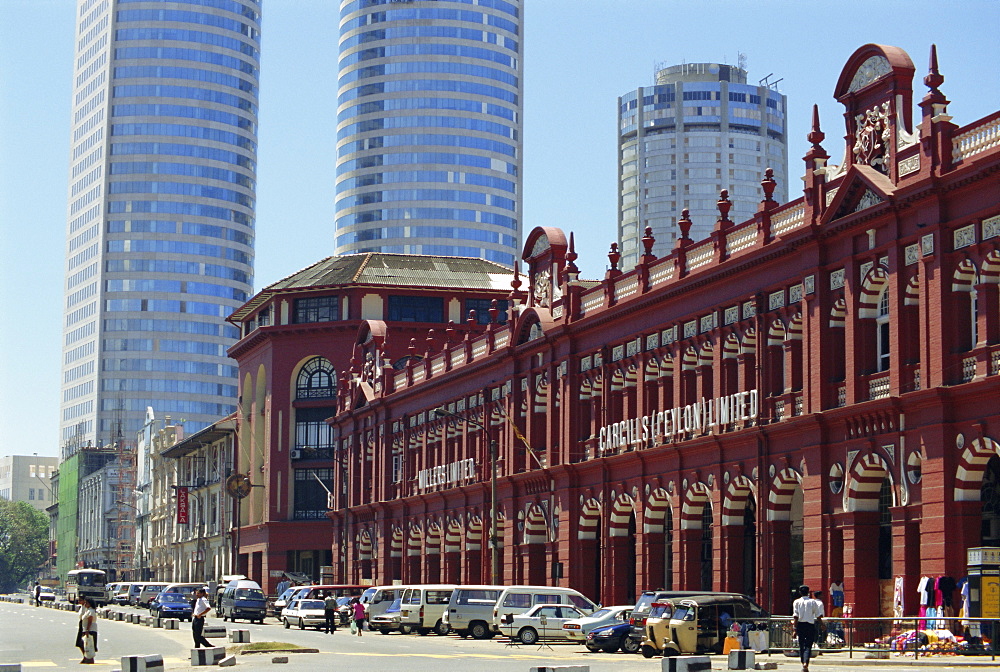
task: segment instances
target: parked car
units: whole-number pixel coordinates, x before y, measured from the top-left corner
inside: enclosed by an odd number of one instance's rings
[[[301,629],[308,627],[324,628],[326,623],[324,601],[319,599],[297,599],[284,608],[281,620],[287,630],[294,623]]]
[[[340,626],[349,627],[351,621],[354,620],[354,613],[353,604],[354,597],[349,597],[346,596],[337,598],[337,610],[340,617]]]
[[[569,588],[546,586],[509,586],[502,590],[493,609],[493,628],[499,632],[506,632],[501,627],[501,619],[504,615],[513,614],[522,614],[535,605],[542,604],[575,606],[584,616],[598,609],[598,606],[577,591]]]
[[[370,621],[375,617],[385,612],[402,594],[405,586],[375,586],[365,590],[362,594],[360,600],[365,609],[366,618]]]
[[[140,597],[144,588],[148,584],[142,583],[133,583],[130,587],[128,600],[128,604],[132,606],[140,606]]]
[[[493,637],[495,633],[492,624],[493,612],[504,586],[482,585],[462,585],[453,591],[447,610],[442,616],[442,620],[461,637],[471,636],[475,639],[488,639]]]
[[[39,597],[39,601],[45,602],[46,601],[50,601],[54,602],[56,597],[53,589],[49,587],[43,586],[40,589]]]
[[[450,630],[450,626],[442,617],[446,613],[453,592],[457,586],[453,584],[439,584],[435,585],[422,585],[407,587],[403,592],[401,598],[401,628],[409,628],[424,636],[433,631],[439,635],[447,635]]]
[[[722,653],[724,640],[728,629],[726,623],[748,619],[766,618],[769,614],[747,596],[733,593],[711,593],[675,600],[671,603],[655,603],[646,624],[646,633],[641,649],[643,656],[649,659],[655,655],[679,655],[713,653]]]
[[[562,625],[568,620],[581,618],[586,615],[575,606],[567,604],[538,604],[521,614],[506,614],[501,624],[501,631],[524,644],[532,645],[540,639],[563,639]]]
[[[563,624],[563,634],[567,639],[580,643],[585,643],[587,636],[592,630],[627,622],[632,609],[632,605],[622,605],[602,608],[585,617],[578,619],[572,619]]]
[[[289,598],[296,592],[296,587],[289,587],[276,598],[273,604],[274,615],[280,620],[281,618],[283,609],[288,605]]]
[[[392,632],[400,630],[400,598],[397,598],[388,605],[384,611],[371,617],[368,621],[370,630],[378,630],[381,634],[388,634]]]
[[[119,583],[116,591],[112,598],[113,602],[120,605],[127,605],[129,601],[129,596],[132,583]]]
[[[150,616],[161,618],[176,618],[191,621],[193,609],[189,598],[185,594],[177,592],[161,592],[152,599],[149,605]]]
[[[602,651],[609,653],[614,653],[620,649],[627,653],[637,653],[640,646],[629,637],[632,627],[628,621],[610,626],[606,626],[591,630],[587,635],[585,645],[588,650],[595,653]]]

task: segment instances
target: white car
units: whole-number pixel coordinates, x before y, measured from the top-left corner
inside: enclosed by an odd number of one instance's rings
[[[567,620],[584,618],[585,614],[575,606],[566,604],[538,604],[521,614],[507,614],[502,618],[499,626],[502,633],[529,645],[536,643],[540,639],[563,639],[563,625]]]
[[[588,635],[592,630],[620,624],[627,621],[633,608],[633,604],[623,606],[615,606],[602,608],[583,618],[571,619],[563,624],[563,635],[568,639],[581,643],[585,643]]]
[[[326,624],[324,600],[314,599],[299,599],[293,601],[283,610],[281,619],[286,629],[295,623],[301,629],[308,627],[324,628]]]

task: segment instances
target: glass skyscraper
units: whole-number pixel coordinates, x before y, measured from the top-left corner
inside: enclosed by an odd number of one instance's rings
[[[760,182],[767,167],[772,167],[777,185],[774,197],[779,203],[788,200],[787,159],[786,97],[765,83],[747,84],[747,71],[736,66],[713,63],[692,63],[661,68],[657,71],[655,85],[631,91],[618,99],[618,134],[619,240],[622,254],[621,268],[634,268],[642,249],[640,241],[647,226],[651,227],[656,241],[653,251],[656,256],[664,256],[672,250],[679,233],[676,223],[683,209],[688,207],[693,224],[689,236],[695,241],[709,236],[719,215],[717,204],[722,189],[727,189],[733,206],[728,218],[738,223],[752,217],[763,197]]]
[[[252,290],[260,32],[260,0],[78,0],[68,210],[60,426],[63,457],[83,446],[109,444],[121,434],[131,440],[142,427],[147,406],[194,432],[236,409],[236,365],[225,354],[238,335],[223,319],[247,300]]]
[[[521,250],[522,0],[342,0],[340,15],[335,250],[339,254],[371,251],[479,257],[510,266]]]

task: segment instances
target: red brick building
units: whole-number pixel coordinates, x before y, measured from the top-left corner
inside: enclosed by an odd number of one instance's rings
[[[232,538],[239,549],[237,569],[272,593],[284,571],[302,572],[318,581],[321,567],[332,565],[327,490],[334,490],[333,437],[325,419],[334,414],[336,392],[345,386],[359,337],[379,343],[383,358],[352,363],[367,374],[424,357],[425,353],[485,331],[488,320],[505,321],[510,269],[479,259],[370,253],[327,258],[260,291],[228,319],[241,329],[242,338],[228,352],[240,365],[240,395],[237,416],[238,445],[232,470],[249,478],[252,488],[236,509],[238,518]],[[362,383],[361,393],[375,397],[382,390]],[[497,312],[490,313],[491,301],[499,300]],[[386,325],[392,325],[392,339],[386,339]],[[469,310],[476,310],[476,319],[469,320]]]
[[[891,613],[893,581],[902,581],[905,613],[916,613],[916,588],[921,575],[963,577],[967,547],[1000,546],[1000,143],[1000,112],[962,127],[952,124],[934,56],[913,119],[912,62],[901,49],[866,44],[848,60],[834,92],[845,108],[844,160],[832,166],[815,113],[804,163],[804,197],[783,205],[773,201],[774,180],[765,173],[759,212],[747,222],[730,222],[725,191],[711,238],[692,242],[682,217],[683,236],[668,257],[643,256],[634,272],[618,272],[616,250],[609,254],[612,269],[600,283],[579,280],[573,241],[557,228],[535,228],[525,243],[526,282],[514,276],[510,321],[435,349],[400,369],[364,367],[361,362],[386,360],[386,349],[410,339],[375,320],[359,329],[349,381],[337,389],[332,470],[344,487],[336,492],[325,529],[340,581],[481,582],[489,578],[490,440],[497,440],[503,582],[557,583],[574,587],[607,604],[627,603],[640,590],[658,587],[746,591],[774,613],[789,613],[790,589],[802,582],[824,589],[841,578],[856,616]],[[439,406],[463,419],[434,414]]]

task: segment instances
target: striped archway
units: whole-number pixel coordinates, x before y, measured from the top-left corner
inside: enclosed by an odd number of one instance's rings
[[[722,351],[722,359],[735,359],[740,353],[741,348],[739,338],[736,333],[730,333],[723,342]]]
[[[422,554],[424,542],[424,535],[423,530],[418,523],[412,523],[407,534],[406,555],[409,557],[418,557]]]
[[[669,494],[664,488],[656,488],[651,491],[646,502],[643,528],[645,533],[663,533],[665,530],[665,523],[666,515],[671,506],[671,499]]]
[[[885,459],[876,453],[869,453],[855,461],[851,468],[851,477],[845,504],[845,511],[878,511],[879,503],[879,495],[884,479],[891,478],[891,471]]]
[[[975,263],[968,259],[964,259],[958,265],[953,276],[952,291],[959,292],[972,292],[977,281],[977,269]]]
[[[635,503],[633,498],[627,493],[622,493],[614,502],[610,510],[609,536],[614,537],[623,537],[628,536],[631,517],[635,512]]]
[[[800,472],[791,468],[784,468],[776,473],[769,489],[768,498],[769,503],[767,517],[769,521],[790,521],[792,501],[795,491],[801,485],[802,477]]]
[[[700,482],[695,482],[690,485],[684,496],[681,512],[680,528],[698,530],[702,529],[702,520],[703,510],[705,506],[711,507],[711,493],[707,484]]]
[[[366,529],[360,532],[357,539],[358,555],[358,559],[362,561],[367,560],[371,560],[373,556],[373,547],[374,547],[371,535],[369,531]]]
[[[799,312],[790,320],[786,332],[786,340],[791,341],[803,341],[803,317],[801,312]]]
[[[461,551],[463,529],[461,521],[457,519],[452,519],[447,522],[444,539],[444,553],[456,553]]]
[[[426,555],[439,555],[441,552],[443,533],[441,526],[437,522],[433,521],[427,524],[427,528],[424,543]]]
[[[545,544],[548,540],[548,526],[545,513],[539,505],[535,503],[531,503],[526,508],[524,518],[524,543],[529,545],[532,544]]]
[[[682,359],[682,370],[685,371],[695,369],[698,364],[698,352],[694,345],[690,345],[684,352]]]
[[[747,329],[741,342],[741,354],[748,355],[752,355],[756,353],[757,341],[757,333],[755,328],[752,327]]]
[[[846,309],[846,300],[843,298],[839,298],[834,304],[830,313],[829,326],[833,328],[842,328],[845,326],[847,310]]]
[[[581,508],[581,512],[578,527],[578,540],[594,540],[599,526],[601,515],[601,506],[597,499],[591,498],[584,502]]]
[[[920,291],[919,280],[919,276],[915,275],[907,282],[904,295],[904,306],[915,306],[919,305]]]
[[[390,540],[390,557],[395,558],[400,558],[403,556],[404,536],[402,528],[395,526],[392,529]]]
[[[651,382],[672,375],[673,369],[673,362],[669,354],[668,353],[658,356],[652,355],[646,360],[644,372],[644,381]]]
[[[473,515],[469,517],[466,529],[466,550],[471,551],[478,551],[482,549],[483,529],[483,522],[480,516]]]
[[[995,284],[1000,284],[1000,250],[994,250],[983,260],[980,275],[980,281],[984,283]]]
[[[776,318],[770,326],[767,336],[767,346],[779,346],[783,344],[786,338],[787,332],[784,324],[780,318]]]
[[[625,386],[625,372],[620,368],[615,368],[610,379],[610,392],[618,392],[623,390]]]
[[[879,299],[888,285],[888,272],[882,265],[875,265],[869,270],[861,284],[859,299],[858,317],[863,319],[868,318],[874,318],[878,316]]]
[[[546,413],[548,409],[548,403],[550,392],[550,387],[547,375],[542,373],[537,375],[535,382],[535,391],[533,403],[533,411],[536,413]]]
[[[625,377],[624,384],[626,389],[632,389],[637,386],[638,376],[638,366],[634,363],[630,363],[625,371]]]
[[[750,479],[743,474],[731,479],[726,489],[723,502],[721,524],[744,526],[744,513],[748,499],[752,497],[756,500],[756,491]]]
[[[954,491],[954,501],[980,501],[983,477],[989,460],[995,455],[1000,455],[1000,443],[988,437],[975,439],[965,447],[961,455],[956,472]]]
[[[711,366],[714,358],[714,345],[710,342],[706,342],[700,349],[698,353],[698,366]]]

